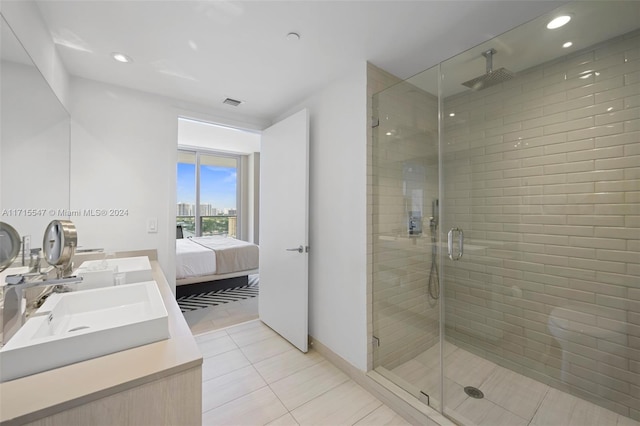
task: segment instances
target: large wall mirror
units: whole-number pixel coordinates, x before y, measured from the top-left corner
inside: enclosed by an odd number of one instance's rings
[[[21,236],[30,236],[31,248],[42,247],[42,240],[46,226],[53,219],[67,216],[70,204],[70,116],[37,68],[5,20],[0,14],[0,59],[0,220],[13,226]]]

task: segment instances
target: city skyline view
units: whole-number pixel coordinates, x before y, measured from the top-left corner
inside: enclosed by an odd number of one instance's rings
[[[201,214],[212,215],[221,214],[225,211],[236,210],[237,192],[237,171],[235,167],[226,167],[206,165],[200,166],[200,206]],[[196,187],[195,164],[191,163],[177,163],[177,196],[178,214],[180,214],[180,205],[191,205],[195,211],[196,197]]]

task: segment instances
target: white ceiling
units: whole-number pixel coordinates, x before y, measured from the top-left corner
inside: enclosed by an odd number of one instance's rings
[[[515,73],[573,54],[587,48],[640,28],[640,1],[577,1],[566,4],[551,12],[543,15],[491,40],[476,46],[444,62],[441,69],[443,75],[442,94],[447,97],[468,89],[462,83],[486,73],[486,60],[481,54],[491,48],[496,50],[493,59],[493,70],[503,67]],[[409,79],[411,83],[433,94],[438,94],[437,70],[429,70]],[[568,24],[558,29],[548,30],[545,25],[554,17],[559,15],[568,15],[573,17]],[[570,41],[574,44],[568,48],[563,48],[563,43]],[[589,70],[589,65],[585,64],[585,70]]]
[[[505,1],[267,1],[153,1],[72,1],[40,0],[38,5],[70,74],[171,97],[215,108],[227,115],[232,113],[240,119],[268,122],[328,83],[367,60],[402,78],[406,78],[552,9],[566,2],[517,0]],[[124,53],[135,59],[131,64],[116,63],[109,55],[116,51]],[[246,102],[236,108],[221,104],[227,96]],[[291,42],[284,36],[293,31],[301,35],[299,42]]]

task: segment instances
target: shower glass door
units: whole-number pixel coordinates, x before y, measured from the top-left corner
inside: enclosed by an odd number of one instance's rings
[[[437,68],[421,74],[417,85],[410,81],[401,82],[373,96],[373,112],[378,124],[373,130],[372,164],[373,168],[372,195],[373,300],[374,370],[424,402],[439,410],[441,401],[440,334],[440,288],[438,231],[439,227],[439,182]]]
[[[633,424],[640,419],[640,137],[640,4],[636,2],[593,2],[570,2],[553,13],[523,25],[442,63],[441,106],[442,205],[441,233],[457,227],[464,231],[464,254],[457,262],[446,257],[442,266],[445,314],[443,367],[445,387],[444,413],[462,424],[612,424]],[[552,31],[546,24],[560,14],[572,17],[570,24]],[[485,52],[494,49],[492,69],[502,69],[498,75],[487,75]],[[474,80],[480,85],[470,88],[463,83]]]
[[[594,424],[640,425],[640,44],[640,2],[589,1],[567,3],[555,11],[494,38],[375,95],[372,164],[373,370],[463,425]],[[567,26],[549,30],[547,23],[561,14],[572,18]]]

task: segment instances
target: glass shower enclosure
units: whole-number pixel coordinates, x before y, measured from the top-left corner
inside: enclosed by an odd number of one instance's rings
[[[372,277],[373,369],[421,401],[462,424],[640,424],[640,352],[640,2],[570,2],[559,9],[486,42],[374,95],[373,110],[379,124],[373,130],[372,170]],[[571,17],[564,27],[549,29],[546,25],[557,16]]]

